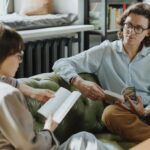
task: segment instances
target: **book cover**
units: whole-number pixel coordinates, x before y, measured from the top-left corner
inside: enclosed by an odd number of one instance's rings
[[[115,102],[119,100],[120,101],[124,101],[124,96],[122,95],[108,90],[104,90],[104,92],[106,95],[106,102],[110,104],[114,104]]]
[[[62,87],[61,88],[60,87],[56,93],[55,92],[55,97],[48,100],[38,111],[38,113],[39,113],[45,117],[46,118],[48,118],[49,115],[51,115],[54,122],[55,121],[56,123],[60,123],[64,118],[69,111],[75,103],[79,98],[81,94],[79,91],[75,91],[71,92],[68,90]]]
[[[116,93],[108,90],[105,90],[104,92],[106,95],[106,102],[110,104],[112,104],[119,100],[120,101],[124,102],[127,106],[129,105],[127,99],[126,101],[124,97],[126,96],[130,97],[130,99],[134,101],[136,104],[137,102],[136,90],[134,86],[128,86],[130,87],[126,87],[122,90],[121,94]]]

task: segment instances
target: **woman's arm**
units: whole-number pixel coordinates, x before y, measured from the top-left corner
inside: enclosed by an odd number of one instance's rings
[[[54,97],[54,92],[48,89],[39,89],[33,88],[25,84],[21,83],[20,83],[17,88],[25,95],[30,97],[34,99],[38,99],[37,100],[45,102],[46,101],[50,98]]]
[[[3,134],[6,141],[8,140],[9,141],[5,143],[11,143],[15,148],[16,149],[29,150],[33,149],[40,150],[46,150],[52,148],[52,137],[49,131],[45,130],[38,133],[34,132],[33,124],[33,120],[31,114],[25,106],[25,100],[23,95],[17,89],[10,86],[8,84],[0,83],[0,89],[1,93],[0,100],[0,119],[1,121],[0,126],[0,130],[2,134]]]
[[[1,78],[0,76],[0,81],[1,81],[10,85],[17,88],[25,95],[38,100],[41,101],[45,102],[46,101],[50,98],[52,98],[54,96],[54,92],[50,90],[46,89],[36,89],[29,86],[23,83],[18,83],[18,80],[14,78],[3,76]]]

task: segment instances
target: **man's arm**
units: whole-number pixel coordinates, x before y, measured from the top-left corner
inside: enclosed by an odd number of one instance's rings
[[[105,48],[104,44],[101,44],[79,54],[68,58],[63,58],[55,62],[54,66],[53,67],[54,72],[61,76],[65,81],[69,83],[71,79],[72,78],[77,76],[79,72],[80,73],[84,72],[91,73],[96,73],[100,67],[102,59],[104,54]]]
[[[104,98],[103,88],[102,90],[101,87],[95,83],[89,81],[83,80],[80,76],[79,78],[78,73],[86,72],[89,73],[96,73],[99,69],[101,65],[101,64],[105,49],[105,44],[106,44],[105,42],[100,45],[94,47],[75,56],[68,58],[64,58],[57,61],[56,62],[53,67],[54,72],[59,75],[66,81],[69,83],[73,84],[83,95],[91,99],[96,100],[100,100]]]
[[[79,76],[77,76],[71,81],[71,85],[72,83],[84,96],[89,98],[93,100],[103,100],[105,97],[105,95],[102,88],[97,84],[93,82],[89,81],[87,81],[83,79]]]

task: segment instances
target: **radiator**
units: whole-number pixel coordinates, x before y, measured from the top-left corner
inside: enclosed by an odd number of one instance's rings
[[[71,56],[72,54],[72,44],[74,41],[74,37],[70,38],[70,37],[68,38],[64,38],[48,39],[40,41],[29,42],[25,43],[25,48],[23,61],[18,70],[16,77],[18,78],[23,77],[27,77],[38,74],[52,71],[52,67],[55,61],[59,59],[60,58],[65,57],[65,56],[67,52],[67,56]]]

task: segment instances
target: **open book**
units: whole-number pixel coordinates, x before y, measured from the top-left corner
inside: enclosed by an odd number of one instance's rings
[[[75,103],[79,98],[81,94],[79,91],[73,91],[72,93],[68,90],[62,87],[61,86],[55,94],[55,97],[48,100],[38,111],[38,113],[39,113],[45,117],[48,118],[49,115],[51,115],[53,120],[54,121],[59,124],[64,118],[69,111]]]
[[[106,102],[110,104],[114,104],[116,101],[121,100],[119,101],[124,101],[124,96],[120,94],[107,90],[104,90],[104,92],[106,95]]]
[[[117,100],[122,101],[125,102],[128,106],[128,103],[124,98],[125,95],[129,97],[130,97],[130,99],[134,101],[136,104],[137,100],[136,91],[135,87],[131,86],[124,88],[121,93],[121,94],[116,93],[108,90],[105,90],[104,92],[106,95],[106,102],[110,103],[111,104],[115,103],[115,101],[119,101]]]

